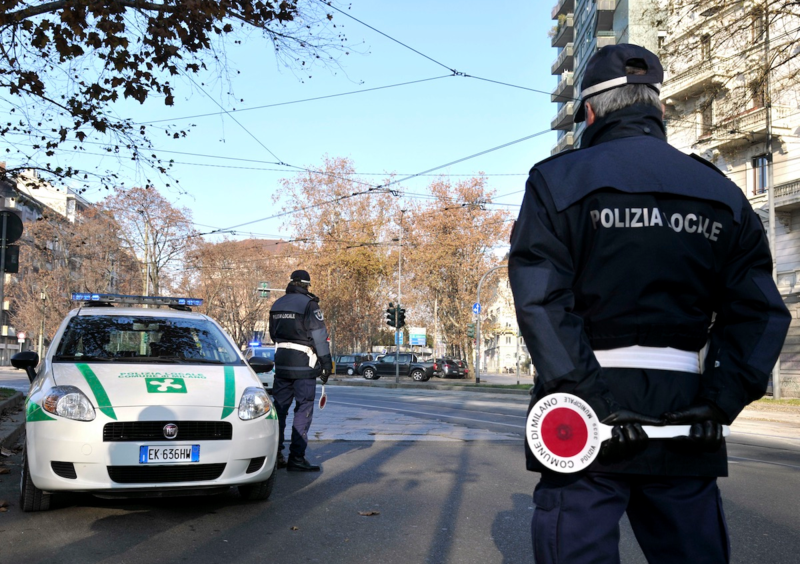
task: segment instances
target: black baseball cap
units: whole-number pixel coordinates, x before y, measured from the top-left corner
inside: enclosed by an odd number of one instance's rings
[[[297,281],[305,283],[310,284],[310,276],[308,272],[304,270],[297,270],[292,272],[290,278],[293,281]]]
[[[645,84],[660,94],[663,77],[663,69],[657,56],[643,47],[633,44],[623,44],[604,46],[594,54],[587,64],[581,84],[581,97],[574,121],[581,122],[585,120],[585,104],[586,100],[600,93],[629,84]],[[643,70],[645,74],[628,74],[625,66],[632,66]]]

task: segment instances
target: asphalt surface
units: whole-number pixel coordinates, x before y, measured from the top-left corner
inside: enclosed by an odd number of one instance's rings
[[[42,513],[23,513],[17,508],[20,454],[0,459],[11,472],[0,476],[0,499],[9,501],[8,511],[0,514],[0,562],[96,563],[103,562],[251,562],[512,563],[532,562],[529,528],[536,475],[524,471],[522,432],[527,396],[494,394],[327,386],[329,405],[315,414],[309,458],[324,465],[319,474],[279,473],[274,493],[268,502],[243,502],[235,492],[216,497],[151,500],[103,500],[84,494],[55,495],[53,510]],[[732,539],[733,563],[796,563],[800,548],[800,426],[786,421],[747,420],[736,424],[729,442],[730,477],[720,481]],[[627,523],[623,521],[620,543],[623,563],[645,563]]]

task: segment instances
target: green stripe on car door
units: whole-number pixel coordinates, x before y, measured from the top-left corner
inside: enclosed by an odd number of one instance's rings
[[[84,364],[76,364],[77,367],[86,380],[95,397],[98,408],[102,412],[109,417],[116,421],[117,417],[106,392],[104,388],[97,377],[88,365]]]
[[[234,411],[235,407],[235,382],[234,367],[230,366],[224,366],[224,401],[221,419],[224,419]]]

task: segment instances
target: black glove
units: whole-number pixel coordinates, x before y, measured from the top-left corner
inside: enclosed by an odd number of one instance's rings
[[[664,425],[663,420],[627,410],[619,409],[604,419],[602,423],[613,426],[612,431],[612,437],[602,443],[599,457],[605,462],[617,462],[629,458],[643,451],[647,447],[648,437],[641,425]]]
[[[718,407],[709,402],[702,402],[693,404],[683,409],[663,414],[664,420],[670,425],[690,424],[690,433],[688,439],[699,451],[712,452],[718,451],[723,442],[722,429],[723,425],[728,423],[728,418]]]
[[[329,354],[324,356],[320,358],[322,369],[319,377],[323,385],[327,383],[329,377],[333,369],[332,358]]]

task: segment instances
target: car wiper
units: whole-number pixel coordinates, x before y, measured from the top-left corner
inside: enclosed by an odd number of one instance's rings
[[[103,357],[88,355],[78,354],[76,355],[55,355],[53,358],[54,361],[82,361],[86,362],[91,361],[100,361],[109,362],[115,360],[108,357]]]

